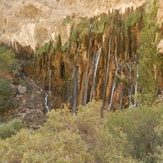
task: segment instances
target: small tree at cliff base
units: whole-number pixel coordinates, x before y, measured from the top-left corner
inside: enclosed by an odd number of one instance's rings
[[[146,13],[144,17],[144,27],[141,34],[140,39],[141,45],[137,51],[140,56],[139,65],[139,77],[138,82],[139,80],[139,85],[142,91],[141,94],[141,101],[143,104],[152,105],[157,95],[158,86],[159,78],[159,72],[161,71],[161,67],[162,57],[159,55],[157,46],[160,40],[160,36],[158,32],[157,18],[158,4],[158,0],[153,0],[151,4],[146,7]]]

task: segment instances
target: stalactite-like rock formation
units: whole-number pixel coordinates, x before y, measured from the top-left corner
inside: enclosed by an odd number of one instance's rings
[[[139,7],[138,9],[134,10],[131,8],[126,9],[125,13],[120,13],[120,11],[116,10],[112,13],[100,15],[89,19],[87,18],[81,18],[79,23],[73,23],[68,41],[62,45],[62,38],[59,33],[56,39],[56,42],[51,41],[38,49],[35,54],[36,66],[36,70],[37,74],[33,74],[38,84],[44,89],[48,91],[49,89],[55,98],[53,105],[54,107],[58,107],[60,103],[67,102],[71,103],[73,106],[74,114],[76,105],[80,104],[84,105],[93,99],[99,100],[103,100],[103,104],[102,109],[113,110],[122,109],[135,104],[135,102],[132,96],[137,91],[136,80],[137,75],[135,70],[138,64],[138,55],[136,51],[139,46],[139,37],[143,24],[142,19],[143,11],[143,7]],[[65,23],[72,23],[70,20]]]

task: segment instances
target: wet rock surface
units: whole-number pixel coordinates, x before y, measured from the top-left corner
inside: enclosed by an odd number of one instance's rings
[[[22,77],[22,78],[26,83],[27,87],[28,88],[24,87],[23,88],[24,89],[18,92],[22,94],[18,94],[17,96],[17,100],[19,104],[19,105],[16,110],[14,110],[12,115],[10,115],[8,119],[10,120],[14,118],[18,118],[23,121],[22,122],[26,124],[29,129],[36,129],[38,128],[46,122],[47,118],[45,109],[44,104],[44,100],[45,96],[43,92],[41,92],[36,86],[35,87],[31,81],[31,79],[26,77]],[[26,91],[24,93],[25,88],[26,88]],[[20,87],[22,88],[22,86]],[[23,94],[21,93],[23,92]],[[19,86],[18,87],[19,89]]]

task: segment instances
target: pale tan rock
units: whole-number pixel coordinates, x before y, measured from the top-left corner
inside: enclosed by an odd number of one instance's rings
[[[123,14],[126,8],[131,7],[134,9],[140,6],[144,3],[149,0],[93,0],[58,0],[60,1],[54,0],[41,0],[37,1],[27,0],[0,0],[0,16],[1,14],[0,21],[0,43],[2,42],[15,47],[18,48],[16,43],[18,43],[22,46],[29,46],[35,51],[37,47],[41,46],[50,40],[55,40],[60,33],[62,40],[62,44],[68,41],[72,26],[78,21],[77,17],[92,17],[101,13],[107,13],[111,12],[116,9],[120,9]],[[158,15],[158,23],[162,25],[163,19],[163,4],[162,0],[160,0],[159,10]],[[69,23],[68,23],[63,26],[64,19],[68,16],[74,21]]]
[[[27,90],[27,88],[23,86],[19,85],[18,86],[18,90],[20,94],[22,94],[26,92]]]

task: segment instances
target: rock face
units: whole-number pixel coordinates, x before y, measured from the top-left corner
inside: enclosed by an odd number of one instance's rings
[[[27,89],[26,87],[19,85],[18,86],[18,92],[21,94],[25,93]]]
[[[139,7],[135,12],[132,8],[128,8],[123,15],[119,10],[109,14],[102,14],[90,19],[78,18],[78,24],[74,23],[73,18],[65,22],[67,27],[73,23],[68,41],[63,44],[61,35],[58,35],[56,42],[49,42],[37,50],[36,55],[36,67],[37,75],[35,75],[35,79],[37,82],[44,90],[51,91],[55,97],[54,106],[57,103],[70,102],[74,107],[78,104],[82,104],[84,105],[93,99],[100,100],[100,99],[104,101],[103,108],[110,110],[118,109],[122,109],[129,106],[132,102],[131,96],[135,93],[136,79],[136,75],[134,70],[137,66],[138,62],[138,56],[136,51],[140,44],[138,38],[142,28],[142,23],[143,7]],[[134,17],[134,22],[129,20]]]
[[[111,110],[122,109],[136,103],[136,100],[132,99],[132,95],[137,93],[137,80],[138,72],[134,70],[138,69],[138,58],[137,49],[140,45],[139,38],[143,25],[142,19],[144,12],[143,4],[148,0],[137,1],[133,0],[104,0],[100,1],[82,0],[60,0],[56,1],[52,0],[46,1],[43,0],[37,1],[26,0],[28,1],[11,1],[8,5],[8,2],[2,1],[0,8],[2,22],[0,26],[1,31],[0,38],[0,42],[9,45],[16,50],[20,59],[32,59],[36,62],[34,66],[26,65],[23,70],[32,77],[42,89],[51,92],[54,97],[53,107],[57,108],[62,103],[71,103],[73,108],[78,104],[85,104],[93,99],[99,100],[103,100],[103,109]],[[161,0],[158,15],[158,22],[160,26],[163,20],[161,7],[163,8]]]
[[[28,87],[26,87],[19,85],[18,86],[18,90],[20,94],[17,94],[17,98],[16,96],[19,105],[17,107],[11,114],[8,118],[8,120],[15,119],[13,118],[18,118],[27,125],[28,128],[32,129],[36,129],[38,128],[46,122],[47,118],[45,114],[44,100],[45,96],[43,92],[41,92],[39,88],[32,83],[30,79],[26,77],[22,77],[22,79],[26,85]]]
[[[103,0],[101,1],[97,0],[93,1],[87,0],[52,0],[48,1],[44,0],[34,1],[29,0],[7,1],[1,0],[0,5],[1,22],[0,27],[0,42],[7,44],[12,46],[20,52],[20,46],[30,48],[35,51],[37,47],[42,45],[50,40],[55,40],[58,34],[60,33],[62,38],[63,43],[67,42],[68,40],[71,29],[71,25],[68,25],[63,28],[61,26],[62,22],[60,21],[69,16],[75,19],[75,17],[92,17],[99,14],[112,12],[116,9],[120,10],[123,14],[127,8],[131,8],[135,9],[148,0],[140,0],[142,1],[134,0]],[[163,19],[162,6],[162,2],[160,2],[160,8],[158,17],[161,25]]]

